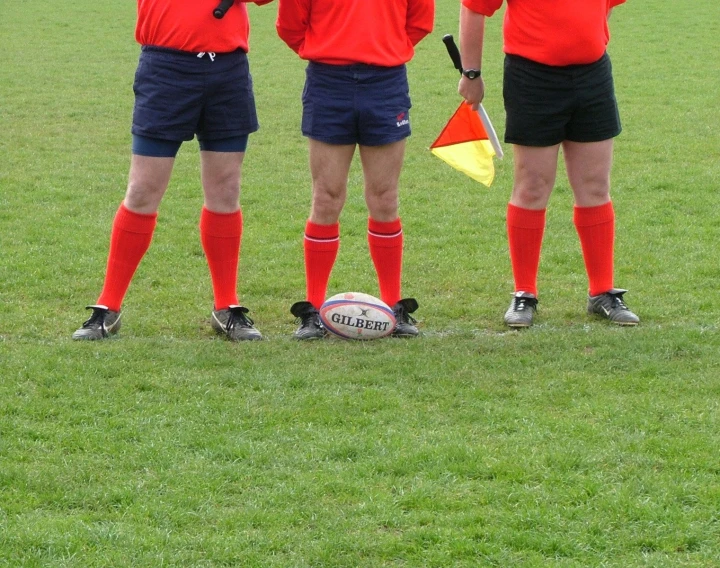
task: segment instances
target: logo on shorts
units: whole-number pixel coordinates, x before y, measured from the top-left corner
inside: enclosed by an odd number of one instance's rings
[[[397,119],[396,126],[399,127],[404,126],[409,124],[409,121],[407,117],[407,113],[403,111],[403,113],[398,114],[396,118]]]

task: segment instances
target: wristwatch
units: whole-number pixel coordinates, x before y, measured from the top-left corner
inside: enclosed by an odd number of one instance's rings
[[[477,69],[466,69],[462,71],[462,74],[466,77],[471,80],[475,79],[481,76],[481,70]]]

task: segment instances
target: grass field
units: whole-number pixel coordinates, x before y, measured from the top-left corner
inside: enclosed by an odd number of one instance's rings
[[[252,138],[245,164],[242,199],[245,222],[239,294],[268,341],[236,345],[215,338],[207,326],[213,297],[197,231],[201,200],[196,143],[183,145],[153,242],[126,298],[123,330],[117,340],[77,344],[69,339],[101,289],[110,225],[124,193],[128,168],[133,75],[139,50],[133,39],[135,2],[60,0],[47,4],[0,0],[0,566],[17,567],[596,567],[720,567],[720,303],[718,299],[720,224],[720,9],[716,0],[628,2],[613,13],[611,52],[625,132],[617,139],[612,192],[617,216],[616,285],[629,288],[628,303],[643,319],[637,329],[619,329],[585,315],[586,279],[571,216],[571,194],[562,171],[551,202],[540,274],[539,324],[524,333],[508,332],[501,321],[513,290],[503,221],[513,173],[510,147],[489,190],[435,159],[427,149],[458,103],[457,80],[440,38],[457,31],[458,2],[438,1],[436,31],[421,44],[409,69],[414,108],[400,198],[406,240],[404,294],[418,298],[422,337],[412,341],[294,343],[289,305],[303,295],[302,232],[309,206],[306,142],[298,131],[304,66],[274,33],[275,5],[252,9],[251,60],[262,128]],[[366,217],[357,164],[342,222],[342,246],[328,292],[377,290],[365,240]],[[488,21],[485,105],[502,135],[500,16]]]

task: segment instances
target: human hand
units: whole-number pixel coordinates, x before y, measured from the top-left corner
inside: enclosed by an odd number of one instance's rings
[[[473,110],[477,110],[484,97],[485,88],[482,76],[473,79],[469,79],[463,75],[460,80],[458,86],[458,93],[464,98],[466,103],[472,106]]]

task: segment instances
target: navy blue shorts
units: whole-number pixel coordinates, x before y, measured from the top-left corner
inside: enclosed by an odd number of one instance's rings
[[[303,105],[302,132],[306,137],[330,144],[377,146],[393,143],[408,137],[411,133],[409,111],[411,107],[406,66],[382,67],[361,64],[345,65],[332,65],[310,62],[306,70],[306,80],[302,98]]]
[[[252,84],[247,56],[242,50],[221,54],[205,54],[201,57],[194,53],[149,46],[143,46],[140,56],[133,87],[135,94],[132,130],[134,135],[163,140],[176,141],[191,140],[195,135],[200,142],[233,138],[246,135],[259,129]]]
[[[601,59],[591,64],[556,67],[542,64],[514,55],[505,55],[503,90],[506,115],[505,143],[540,147],[556,145],[565,140],[579,142],[596,142],[613,138],[622,131],[614,88],[610,58],[606,53]]]

